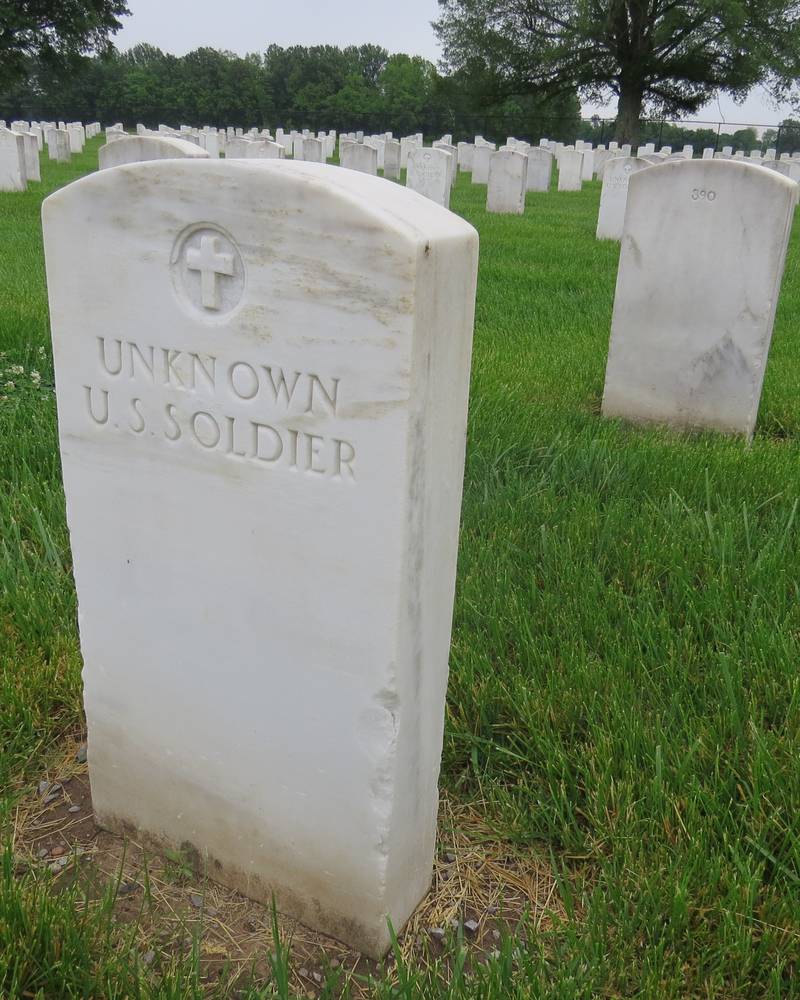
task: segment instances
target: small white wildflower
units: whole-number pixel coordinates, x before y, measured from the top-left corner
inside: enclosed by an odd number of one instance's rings
[[[41,382],[41,376],[39,372],[35,370],[31,370],[30,375],[32,381],[37,385]]]
[[[11,390],[15,389],[15,383],[12,381],[8,381],[4,384],[4,388]]]
[[[38,348],[38,352],[41,357],[45,357],[45,349],[42,345]]]
[[[19,375],[24,373],[24,367],[20,365],[12,365],[8,370],[9,374],[15,375]]]
[[[7,395],[3,395],[1,396],[0,397],[0,402],[3,402],[8,400],[8,396]]]

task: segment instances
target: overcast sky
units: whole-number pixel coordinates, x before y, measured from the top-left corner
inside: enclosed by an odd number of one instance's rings
[[[429,22],[437,16],[437,0],[282,0],[128,0],[132,13],[115,39],[118,48],[126,49],[140,42],[148,42],[176,55],[182,55],[200,46],[209,46],[241,53],[261,52],[271,43],[287,46],[293,44],[332,44],[341,46],[371,42],[382,45],[390,51],[421,55],[436,62],[441,54]],[[754,91],[742,107],[723,95],[701,111],[695,118],[716,122],[773,125],[792,113],[787,105],[775,110],[764,93]],[[588,115],[597,110],[606,117],[613,114],[613,106],[601,110],[586,104],[583,114]]]

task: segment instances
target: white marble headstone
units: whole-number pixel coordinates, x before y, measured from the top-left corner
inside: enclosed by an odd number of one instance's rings
[[[401,186],[329,165],[304,162],[201,159],[138,163],[92,174],[46,199],[43,216],[62,464],[80,619],[93,806],[100,825],[160,848],[184,848],[212,877],[290,914],[372,956],[389,948],[388,917],[398,932],[431,884],[457,548],[477,261],[477,234],[464,220]]]
[[[412,190],[434,201],[445,208],[449,207],[450,191],[448,158],[452,155],[444,149],[419,147],[409,151],[406,178],[406,185]]]
[[[554,156],[548,150],[542,147],[535,147],[528,150],[527,178],[526,182],[528,191],[541,192],[548,192],[551,184]]]
[[[319,163],[325,163],[326,157],[326,147],[324,141],[312,137],[304,138],[302,149],[302,156],[305,161]]]
[[[682,427],[708,428],[751,436],[755,425],[787,246],[796,201],[797,185],[779,174],[745,162],[718,160],[670,161],[635,173],[631,179],[619,267],[603,403],[604,416],[666,423]]]
[[[639,170],[650,167],[646,160],[634,157],[625,157],[619,156],[607,161],[604,168],[596,234],[596,239],[609,239],[618,240],[622,239],[630,177]]]
[[[378,164],[378,155],[376,147],[356,142],[348,142],[340,145],[340,165],[348,169],[377,176]]]
[[[583,162],[584,153],[578,150],[565,148],[560,153],[558,164],[558,191],[580,191],[582,184]]]
[[[400,177],[400,142],[390,138],[386,140],[384,151],[384,178],[398,180]]]
[[[24,191],[27,187],[27,177],[24,141],[21,133],[8,130],[0,130],[0,191]]]
[[[23,132],[22,134],[25,159],[27,180],[30,182],[37,182],[41,181],[39,154],[39,145],[36,135],[32,132]]]
[[[491,213],[514,214],[524,214],[525,198],[527,182],[527,154],[507,147],[491,154],[487,192],[486,210]]]
[[[208,158],[208,152],[196,145],[179,138],[162,135],[153,135],[147,136],[131,135],[100,147],[98,153],[99,169],[105,169],[123,164],[161,159],[188,158]]]
[[[472,175],[471,179],[473,183],[488,184],[490,158],[494,150],[494,146],[489,144],[476,144],[473,155]]]

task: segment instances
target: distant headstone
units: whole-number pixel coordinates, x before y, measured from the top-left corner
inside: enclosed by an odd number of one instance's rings
[[[37,182],[41,181],[38,140],[33,132],[23,132],[22,134],[25,159],[27,180],[30,182]]]
[[[49,159],[58,162],[70,162],[70,157],[69,138],[66,130],[58,129],[49,129],[47,133],[47,143]]]
[[[409,151],[406,179],[407,187],[445,207],[449,207],[450,191],[448,158],[452,155],[442,148],[431,148],[419,147]]]
[[[473,156],[472,183],[488,184],[490,158],[494,150],[493,145],[476,144]]]
[[[527,191],[546,192],[550,190],[554,157],[548,150],[541,147],[529,149],[527,156],[528,161],[527,168]]]
[[[558,191],[580,191],[582,184],[583,152],[566,148],[561,151],[559,159],[558,180]]]
[[[384,177],[388,179],[400,180],[400,142],[396,140],[389,138],[386,142],[384,150]]]
[[[372,146],[360,143],[348,143],[340,147],[340,165],[345,168],[377,176],[378,165],[378,157],[377,150]]]
[[[448,161],[450,187],[453,187],[457,179],[458,163],[458,151],[456,146],[443,140],[432,143],[432,148],[439,148],[443,149],[451,155]]]
[[[524,214],[527,177],[527,154],[506,148],[493,153],[490,160],[486,207],[487,212],[507,214]]]
[[[459,142],[457,145],[457,151],[458,165],[459,169],[469,172],[472,172],[472,163],[474,151],[474,145],[467,142]]]
[[[682,427],[709,428],[751,436],[755,425],[788,240],[797,196],[797,186],[773,171],[737,161],[697,160],[667,163],[638,172],[631,178],[618,275],[603,404],[604,416],[666,423]]]
[[[92,802],[97,823],[161,850],[181,850],[221,881],[377,958],[391,946],[389,920],[398,933],[430,885],[436,833],[439,773],[457,550],[477,261],[477,234],[465,221],[395,184],[319,163],[203,159],[138,163],[95,173],[47,198],[43,212],[62,463],[81,626]]]
[[[764,166],[779,173],[797,183],[800,183],[800,161],[791,160],[787,161],[771,161],[765,162]]]
[[[596,238],[618,240],[622,239],[630,177],[637,171],[651,166],[644,159],[630,157],[615,157],[608,160],[604,168],[596,234]]]
[[[308,162],[325,163],[326,155],[325,143],[321,140],[309,137],[304,139],[303,144],[303,159]]]
[[[411,150],[418,146],[415,135],[401,138],[401,161],[400,159],[401,169],[405,169],[407,167],[408,157]]]
[[[208,152],[193,144],[178,138],[161,135],[142,136],[132,135],[100,147],[98,153],[99,169],[105,169],[129,163],[163,159],[186,158],[208,158]]]
[[[591,147],[591,143],[585,143],[583,150],[583,157],[581,177],[582,181],[589,181],[593,180],[595,152]]]
[[[24,141],[21,133],[8,130],[0,130],[0,191],[25,191],[27,187],[27,177]]]
[[[84,143],[83,140],[82,130],[78,126],[70,125],[67,128],[71,154],[77,154],[82,152]]]

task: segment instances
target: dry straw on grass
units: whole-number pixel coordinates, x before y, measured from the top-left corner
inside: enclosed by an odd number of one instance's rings
[[[39,785],[21,798],[14,817],[13,846],[21,870],[51,869],[56,890],[77,880],[88,889],[89,905],[98,905],[108,885],[117,885],[114,915],[120,929],[135,927],[135,948],[153,969],[198,945],[204,978],[213,982],[224,968],[239,976],[267,977],[273,945],[271,910],[234,891],[218,885],[192,869],[189,860],[177,854],[165,858],[146,853],[137,843],[102,831],[94,824],[86,764],[77,762],[78,743],[71,744]],[[501,935],[524,921],[527,929],[538,929],[565,915],[551,867],[536,854],[504,843],[489,828],[476,804],[459,804],[443,794],[439,820],[439,846],[435,860],[432,887],[399,937],[398,948],[404,960],[416,966],[445,957],[448,936],[462,932],[472,963],[497,949]],[[291,943],[292,987],[313,996],[334,968],[342,983],[349,982],[353,997],[364,995],[364,980],[380,968],[336,940],[314,932],[291,919],[278,916],[279,937]]]

